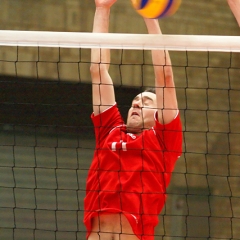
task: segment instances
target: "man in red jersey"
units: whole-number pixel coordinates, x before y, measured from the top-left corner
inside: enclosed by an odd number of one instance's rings
[[[157,50],[152,51],[152,58],[155,76],[155,91],[148,90],[137,95],[133,100],[128,115],[126,126],[117,108],[112,80],[108,72],[110,63],[110,51],[106,49],[91,49],[91,67],[93,106],[92,120],[95,128],[96,146],[94,156],[87,179],[86,196],[84,202],[85,211],[84,222],[87,229],[87,240],[154,240],[154,229],[158,222],[158,216],[164,205],[166,198],[166,191],[176,160],[180,157],[182,149],[182,131],[170,58],[167,51]],[[93,32],[107,33],[109,28],[109,19],[111,7],[117,0],[95,0],[96,8],[93,27]],[[149,34],[161,34],[158,20],[150,19],[144,19]]]

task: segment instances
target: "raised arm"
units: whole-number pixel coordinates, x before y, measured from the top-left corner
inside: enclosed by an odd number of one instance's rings
[[[240,26],[240,0],[227,0],[230,8],[235,17],[237,21],[239,26]]]
[[[115,97],[113,83],[108,71],[110,63],[110,49],[91,49],[91,65],[90,69],[92,81],[92,89],[93,107],[93,111],[95,115],[96,115],[102,112],[106,109],[115,104]],[[110,9],[112,5],[117,1],[115,0],[95,0],[96,8],[94,19],[93,28],[93,33],[107,33],[109,30],[109,25]]]
[[[178,110],[178,106],[176,94],[174,81],[171,63],[170,57],[168,51],[158,50],[152,50],[152,60],[154,68],[155,78],[156,95],[157,99],[158,115],[158,119],[160,123],[166,124],[172,121],[176,116]],[[159,24],[158,19],[144,19],[148,30],[148,34],[162,34]]]

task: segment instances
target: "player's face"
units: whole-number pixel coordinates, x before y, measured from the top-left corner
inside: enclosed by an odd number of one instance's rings
[[[157,108],[156,98],[156,94],[155,94],[151,92],[144,92],[139,94],[133,99],[131,108],[129,109],[127,121],[127,128],[129,132],[136,132],[134,133],[140,132],[144,129],[148,129],[154,126],[155,122],[154,118],[154,114]]]

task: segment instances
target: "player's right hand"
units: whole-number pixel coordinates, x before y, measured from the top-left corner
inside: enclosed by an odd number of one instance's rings
[[[109,8],[118,0],[95,0],[96,7],[109,7]]]

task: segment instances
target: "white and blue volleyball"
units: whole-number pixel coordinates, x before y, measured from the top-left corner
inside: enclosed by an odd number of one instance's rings
[[[181,0],[131,0],[133,6],[136,11],[142,16],[146,18],[156,19],[157,18],[161,18],[173,15],[179,8],[181,4]]]

